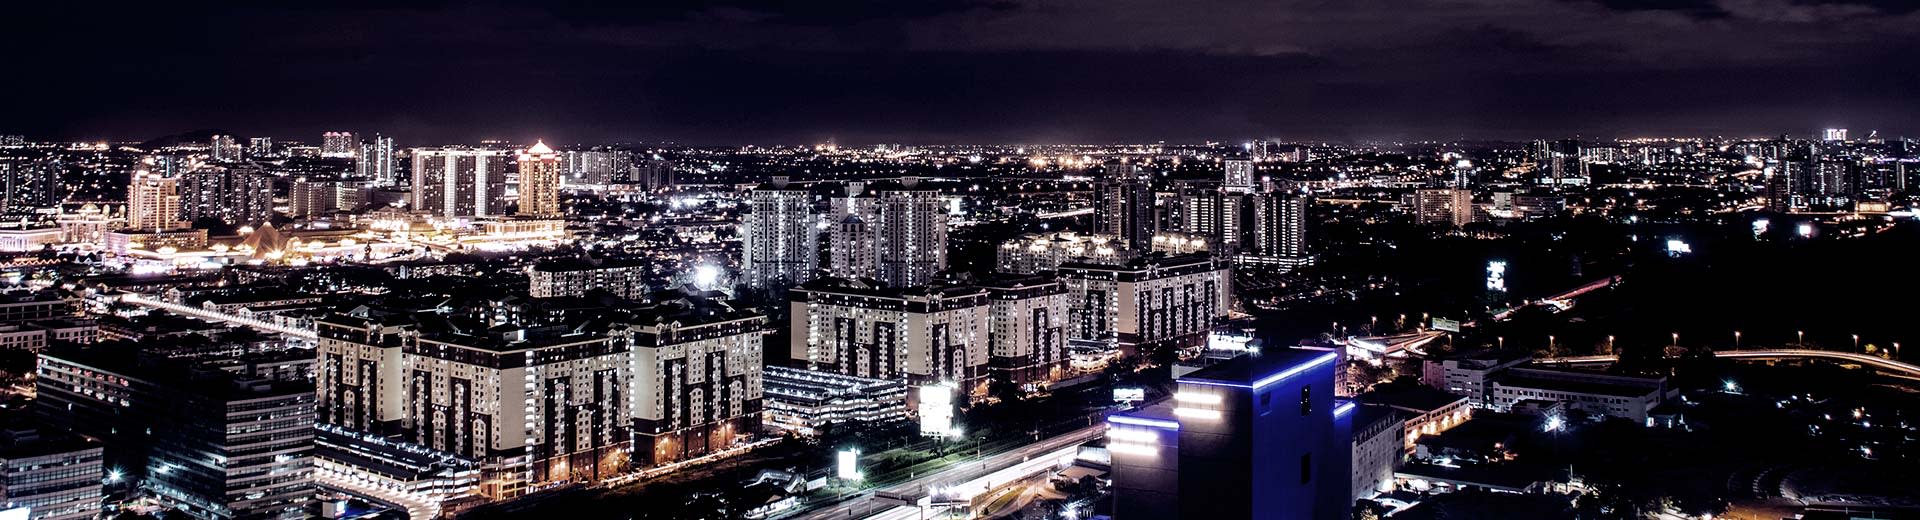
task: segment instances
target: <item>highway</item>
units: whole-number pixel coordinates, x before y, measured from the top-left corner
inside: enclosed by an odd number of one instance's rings
[[[1731,359],[1823,359],[1849,362],[1871,367],[1880,370],[1899,373],[1909,377],[1920,377],[1920,366],[1904,362],[1885,359],[1875,356],[1849,352],[1805,349],[1760,349],[1756,350],[1736,350],[1715,352],[1716,357]],[[1543,358],[1536,361],[1543,364],[1566,364],[1570,365],[1612,363],[1617,361],[1617,356],[1587,356],[1556,358]]]
[[[880,493],[897,496],[924,496],[928,490],[958,488],[985,492],[968,485],[979,479],[1039,459],[1045,459],[1057,451],[1066,450],[1104,435],[1108,425],[1103,421],[1096,424],[1005,452],[988,456],[982,460],[957,464],[946,469],[878,490]],[[902,514],[898,509],[913,510],[895,501],[875,498],[875,491],[866,491],[832,506],[789,517],[794,520],[815,520],[861,518],[879,515],[898,516]]]

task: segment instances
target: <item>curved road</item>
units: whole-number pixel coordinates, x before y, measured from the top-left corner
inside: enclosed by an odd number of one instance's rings
[[[1885,359],[1875,356],[1849,352],[1803,349],[1762,349],[1760,350],[1736,350],[1715,352],[1716,357],[1732,359],[1797,359],[1812,358],[1844,361],[1863,365],[1911,377],[1920,377],[1920,366],[1904,362]],[[1587,356],[1556,358],[1543,358],[1536,361],[1546,364],[1575,364],[1608,363],[1617,361],[1617,356]]]

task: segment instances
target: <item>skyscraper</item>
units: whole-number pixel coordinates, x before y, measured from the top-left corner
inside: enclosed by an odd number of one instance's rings
[[[257,169],[236,165],[232,167],[214,166],[180,174],[181,219],[191,223],[203,218],[214,218],[230,224],[248,224],[264,221],[273,214],[274,200],[274,177]]]
[[[1153,224],[1153,195],[1148,176],[1138,165],[1124,162],[1117,162],[1106,165],[1106,175],[1095,185],[1094,200],[1094,212],[1095,218],[1094,233],[1117,236],[1128,247],[1139,250],[1150,249],[1152,236],[1155,231]]]
[[[519,198],[517,215],[527,217],[552,217],[561,215],[558,193],[562,176],[560,155],[540,141],[520,154],[518,163],[519,169]]]
[[[354,133],[343,131],[324,132],[320,156],[328,158],[343,158],[350,159],[356,157],[359,153],[359,141]]]
[[[413,148],[412,186],[408,202],[414,210],[426,212],[432,215],[451,218],[503,215],[506,209],[505,192],[508,157],[506,151],[449,147],[445,148]]]
[[[394,143],[392,137],[377,135],[371,141],[358,145],[357,176],[372,183],[376,186],[385,187],[398,185],[402,181],[395,176]]]
[[[1296,266],[1306,263],[1309,258],[1306,223],[1308,210],[1313,202],[1306,196],[1275,192],[1251,196],[1252,214],[1251,237],[1239,259],[1244,262]]]
[[[144,170],[135,171],[129,183],[126,215],[128,229],[144,232],[171,231],[187,227],[186,223],[181,221],[181,199],[178,188],[178,179],[166,177]]]
[[[66,196],[60,180],[65,167],[62,161],[50,159],[39,160],[0,158],[0,210],[9,213],[23,213],[53,208]]]
[[[1311,350],[1277,349],[1207,367],[1177,380],[1178,390],[1169,402],[1109,417],[1108,448],[1112,456],[1115,520],[1139,520],[1164,518],[1330,520],[1347,518],[1350,511],[1350,422],[1354,403],[1334,401],[1336,353]]]
[[[833,234],[832,269],[837,277],[871,277],[896,287],[927,285],[934,275],[947,268],[947,208],[938,191],[914,177],[906,177],[897,182],[849,183],[847,196],[836,200],[833,208],[837,228]],[[851,254],[855,251],[870,251],[871,254]]]
[[[775,176],[770,183],[762,185],[749,194],[749,212],[743,218],[744,229],[742,267],[747,284],[756,289],[776,289],[789,287],[810,280],[818,264],[819,231],[811,192],[807,187],[790,184],[785,176]]]
[[[210,154],[213,161],[220,162],[232,162],[241,160],[241,148],[236,139],[230,135],[212,135],[210,146]]]

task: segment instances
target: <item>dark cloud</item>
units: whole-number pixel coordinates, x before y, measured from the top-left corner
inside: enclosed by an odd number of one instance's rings
[[[1259,135],[1328,139],[1647,134],[1697,132],[1759,135],[1841,125],[1901,135],[1920,115],[1912,56],[1920,52],[1920,11],[1883,0],[1458,0],[1449,2],[1188,0],[898,1],[876,0],[669,2],[591,3],[360,2],[282,7],[240,2],[75,10],[36,4],[0,18],[0,46],[9,49],[9,96],[0,97],[0,130],[52,137],[138,139],[199,127],[309,139],[328,128],[386,132],[418,144],[497,137],[569,140],[664,139],[707,143],[1045,140],[1228,139]]]

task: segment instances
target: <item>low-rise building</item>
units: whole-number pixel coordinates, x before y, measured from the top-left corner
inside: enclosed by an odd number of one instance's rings
[[[1403,448],[1411,452],[1420,436],[1443,432],[1468,420],[1472,414],[1465,397],[1420,385],[1391,383],[1376,386],[1371,390],[1356,397],[1359,402],[1369,405],[1390,407],[1406,414]]]
[[[1404,444],[1406,423],[1405,414],[1393,408],[1384,406],[1360,406],[1354,413],[1352,420],[1352,436],[1351,459],[1353,500],[1369,499],[1381,493],[1391,492],[1394,488],[1394,474],[1407,455]]]
[[[1451,393],[1466,396],[1470,406],[1478,408],[1492,407],[1491,381],[1503,371],[1530,362],[1531,356],[1525,353],[1490,350],[1481,350],[1448,356],[1441,358],[1424,360],[1422,382],[1430,387]]]
[[[898,381],[860,377],[820,371],[774,366],[764,367],[764,395],[768,427],[801,435],[813,435],[829,425],[849,425],[876,424],[902,420],[907,417],[908,386]]]
[[[1677,389],[1668,388],[1665,378],[1616,375],[1566,369],[1530,368],[1514,368],[1508,370],[1492,384],[1492,409],[1509,410],[1517,403],[1532,400],[1561,401],[1570,409],[1593,415],[1621,418],[1644,424],[1648,419],[1649,412],[1677,394]]]
[[[594,290],[605,291],[620,297],[636,301],[644,298],[647,290],[646,277],[646,264],[640,261],[617,259],[575,259],[542,261],[529,269],[529,295],[539,298],[578,296]]]

